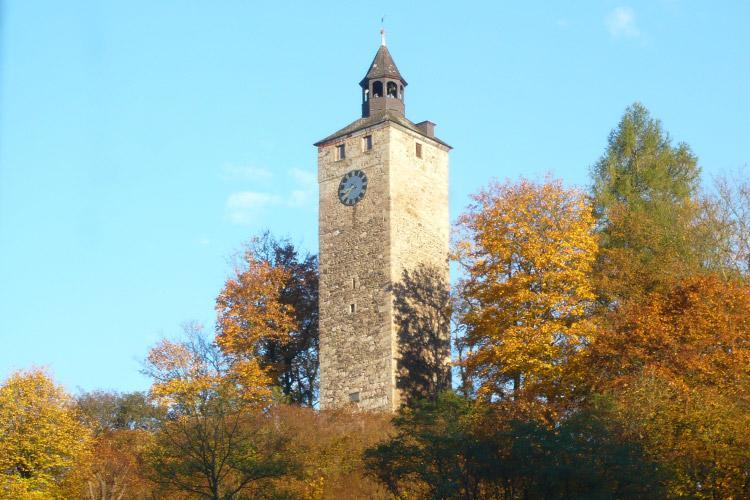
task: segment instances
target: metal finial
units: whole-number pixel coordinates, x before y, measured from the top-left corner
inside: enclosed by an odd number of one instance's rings
[[[381,28],[380,32],[381,36],[381,44],[382,46],[386,46],[386,42],[385,33],[384,23],[385,15],[381,17]]]

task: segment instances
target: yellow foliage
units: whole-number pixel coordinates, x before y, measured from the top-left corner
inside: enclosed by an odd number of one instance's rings
[[[186,410],[200,406],[210,399],[220,398],[228,402],[233,401],[243,405],[250,405],[268,400],[271,395],[270,381],[266,373],[255,360],[240,360],[230,365],[218,350],[207,344],[197,349],[193,342],[174,342],[167,340],[162,340],[150,351],[146,361],[147,373],[154,378],[150,393],[153,399],[165,407],[177,405]]]
[[[382,484],[366,472],[363,456],[364,451],[386,438],[393,432],[390,414],[357,412],[347,409],[320,411],[288,405],[278,405],[270,411],[276,429],[287,439],[288,447],[285,454],[300,465],[298,475],[287,475],[273,484],[277,489],[292,498],[319,499],[357,499],[361,498],[376,499],[391,498]]]
[[[18,372],[11,375],[0,388],[0,496],[7,498],[70,498],[81,487],[80,472],[87,460],[90,433],[80,420],[71,397],[41,369],[33,369],[26,372]]]
[[[519,183],[494,184],[474,197],[475,202],[459,220],[461,239],[456,246],[455,256],[465,269],[466,277],[458,285],[469,306],[462,318],[467,327],[467,341],[470,351],[465,361],[467,368],[481,383],[480,393],[488,397],[505,395],[512,381],[516,394],[522,387],[525,392],[552,396],[558,391],[565,361],[576,355],[594,333],[588,314],[594,297],[590,277],[597,250],[592,210],[583,193],[563,188],[559,181],[548,180],[540,184],[522,179]]]

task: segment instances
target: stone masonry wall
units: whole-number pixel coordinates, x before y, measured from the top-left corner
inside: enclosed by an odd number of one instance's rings
[[[364,410],[396,410],[401,400],[396,384],[396,367],[399,355],[398,330],[394,322],[393,285],[401,279],[403,271],[416,269],[420,265],[433,266],[448,283],[447,263],[449,231],[448,198],[448,152],[446,147],[396,124],[386,122],[320,146],[318,152],[320,195],[319,226],[320,262],[320,408],[324,409],[353,404]],[[360,202],[350,208],[338,201],[338,187],[342,176],[353,168],[364,171],[368,179],[367,193]],[[346,145],[346,159],[335,160],[336,145]],[[362,137],[372,134],[372,150],[364,152]],[[416,157],[416,142],[422,143],[422,159]],[[355,393],[359,401],[350,401]]]
[[[361,130],[351,136],[319,147],[320,208],[319,213],[320,277],[320,409],[350,405],[350,395],[358,393],[360,409],[379,410],[390,407],[391,339],[389,325],[391,313],[388,297],[389,273],[389,232],[388,127],[382,124],[376,128]],[[338,187],[342,176],[352,169],[361,169],[368,177],[368,186],[364,198],[354,206],[346,206],[338,201]],[[342,143],[346,145],[346,159],[335,160],[336,146]],[[372,151],[363,151],[362,138],[372,134]],[[355,313],[350,310],[351,304],[355,304]]]
[[[392,283],[398,283],[403,279],[405,270],[411,277],[425,269],[431,272],[419,276],[429,276],[429,282],[414,282],[410,295],[423,294],[433,296],[434,292],[424,289],[436,287],[447,293],[449,285],[448,252],[450,231],[448,193],[448,149],[441,145],[405,128],[395,126],[390,128],[390,155],[391,251],[390,274]],[[439,359],[434,361],[449,370],[450,357],[448,324],[444,322],[436,333],[442,340]],[[393,359],[398,359],[400,355],[398,332],[403,327],[397,323],[403,320],[395,316],[393,326]],[[392,399],[394,411],[403,401],[396,382],[397,371],[392,372],[393,395]],[[406,298],[422,309],[432,306],[413,296]],[[434,315],[436,311],[418,310],[417,315],[421,318]],[[421,144],[421,159],[416,156],[416,144]],[[428,349],[424,349],[423,356],[432,356]],[[400,339],[403,344],[411,339]],[[425,322],[420,321],[422,329]]]

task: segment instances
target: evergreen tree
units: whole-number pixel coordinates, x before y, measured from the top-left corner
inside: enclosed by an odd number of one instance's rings
[[[711,264],[709,256],[714,238],[711,226],[707,221],[705,207],[699,196],[699,182],[700,170],[695,156],[688,145],[684,143],[673,145],[670,137],[642,104],[636,103],[627,108],[617,128],[611,132],[605,153],[592,168],[594,206],[599,222],[601,250],[598,263],[598,271],[600,294],[606,302],[617,302],[630,298],[635,299],[653,290],[662,289],[664,284],[700,271]]]

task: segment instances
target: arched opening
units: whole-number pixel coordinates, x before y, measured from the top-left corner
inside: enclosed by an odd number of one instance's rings
[[[369,99],[369,89],[365,88],[363,91],[363,102],[367,102]]]
[[[373,92],[372,94],[373,98],[382,97],[383,95],[383,85],[381,81],[375,81],[373,84]]]
[[[393,98],[398,98],[397,91],[397,84],[394,82],[387,82],[387,96]]]
[[[404,86],[402,85],[400,86],[399,99],[403,100],[404,94]]]

